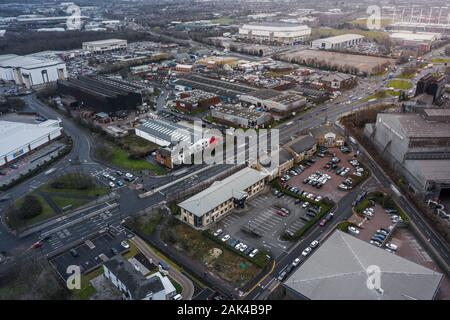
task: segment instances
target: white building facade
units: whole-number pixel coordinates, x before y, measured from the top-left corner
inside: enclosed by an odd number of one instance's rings
[[[346,34],[337,36],[315,40],[311,42],[311,49],[336,50],[343,49],[362,43],[365,37],[361,35],[355,34]]]
[[[264,24],[245,24],[239,28],[239,37],[258,42],[266,42],[290,45],[307,40],[311,34],[311,28],[305,25],[285,23],[268,23]]]
[[[127,40],[117,39],[108,39],[106,40],[101,40],[97,41],[85,42],[82,45],[82,49],[88,51],[96,53],[119,50],[123,50],[127,48]]]

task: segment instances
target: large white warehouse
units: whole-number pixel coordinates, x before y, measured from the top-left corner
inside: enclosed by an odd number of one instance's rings
[[[60,120],[49,120],[36,124],[6,121],[0,121],[0,167],[1,167],[40,147],[61,136],[61,131]]]
[[[335,50],[342,49],[361,43],[365,37],[361,35],[355,34],[345,34],[332,37],[315,40],[311,42],[311,48],[316,49]]]
[[[282,44],[294,44],[306,40],[311,34],[311,28],[305,25],[286,23],[263,23],[259,24],[245,24],[239,28],[239,36],[246,39],[258,42],[268,42]]]
[[[83,50],[86,50],[92,52],[99,53],[109,51],[125,49],[127,48],[127,40],[115,39],[108,39],[104,40],[101,40],[88,42],[84,42],[82,45]]]
[[[56,81],[65,79],[67,76],[67,72],[65,63],[56,59],[48,59],[31,55],[25,56],[20,56],[13,54],[8,54],[6,55],[0,55],[0,79],[7,81],[13,81],[17,84],[26,86],[28,88],[36,87],[48,84]]]

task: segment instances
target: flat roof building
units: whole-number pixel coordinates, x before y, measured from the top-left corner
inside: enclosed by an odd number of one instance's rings
[[[412,32],[404,31],[402,32],[395,32],[390,34],[390,38],[394,44],[399,45],[403,47],[410,48],[418,48],[424,51],[430,51],[432,44],[441,38],[441,34],[437,33],[419,32]]]
[[[271,121],[272,117],[269,113],[262,111],[258,111],[254,109],[245,108],[238,104],[232,105],[225,104],[215,106],[211,111],[211,116],[217,121],[231,126],[247,128],[257,128],[263,126]]]
[[[127,48],[127,40],[117,39],[108,39],[104,40],[100,40],[96,41],[84,42],[82,45],[82,49],[88,51],[96,53],[100,53],[110,51],[122,50]]]
[[[362,35],[354,34],[345,34],[341,35],[315,40],[311,42],[311,48],[314,49],[335,50],[344,49],[360,43],[366,38]]]
[[[223,217],[235,207],[243,207],[246,199],[250,198],[259,192],[264,188],[265,182],[266,174],[256,170],[247,167],[220,181],[214,182],[210,187],[178,204],[181,209],[181,220],[196,228],[203,228],[208,226]]]
[[[9,54],[5,55],[0,55],[0,79],[7,81],[13,81],[18,85],[22,85],[28,88],[32,88],[42,86],[56,81],[65,79],[67,76],[66,64],[62,61],[58,59],[47,59],[47,58],[30,55],[25,56],[21,56],[13,54]]]
[[[446,116],[447,112],[423,112],[423,114],[407,113],[378,113],[376,123],[366,125],[364,133],[373,143],[382,156],[390,163],[394,170],[402,174],[412,189],[426,198],[439,197],[442,192],[450,189],[450,123]]]
[[[0,121],[0,167],[7,165],[34,150],[49,143],[53,140],[61,136],[60,120],[49,120],[36,124],[7,121]]]
[[[311,255],[283,284],[286,289],[287,295],[295,299],[326,300],[430,300],[434,299],[443,276],[439,273],[379,248],[346,233],[337,230],[318,248]],[[371,289],[367,284],[369,267],[376,266],[380,269],[380,287]]]
[[[239,29],[239,36],[245,39],[257,42],[273,43],[278,44],[290,45],[304,41],[310,37],[312,29],[305,25],[289,23],[278,23],[266,22],[264,23],[243,24]]]
[[[240,96],[240,100],[247,104],[253,105],[258,108],[262,108],[263,110],[268,111],[272,113],[274,117],[279,119],[288,116],[293,112],[297,110],[306,105],[306,98],[294,92],[282,92],[272,89],[260,89]]]

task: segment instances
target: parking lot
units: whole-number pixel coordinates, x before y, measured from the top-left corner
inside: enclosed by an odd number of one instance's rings
[[[119,189],[128,186],[126,185],[132,183],[138,179],[138,177],[126,172],[113,170],[109,168],[105,169],[91,172],[91,176],[97,179],[101,184],[109,187],[113,190]]]
[[[290,187],[296,187],[302,191],[314,194],[315,196],[320,195],[323,197],[327,197],[337,202],[348,192],[340,187],[347,179],[351,179],[354,183],[354,178],[352,179],[351,174],[356,173],[357,167],[349,163],[349,160],[356,160],[353,156],[353,152],[344,153],[338,148],[329,148],[327,153],[322,157],[317,156],[311,160],[311,166],[303,165],[304,170],[302,173],[295,175],[289,170],[286,174],[290,177],[286,184]],[[311,183],[326,176],[326,182],[321,184],[318,188]],[[348,170],[345,174],[340,171],[346,169]],[[328,163],[333,161],[333,158],[336,163]]]
[[[237,240],[252,248],[256,248],[260,250],[265,248],[271,251],[275,258],[285,251],[292,245],[291,242],[284,241],[280,238],[286,231],[293,233],[302,228],[312,217],[307,215],[307,209],[302,207],[303,203],[293,198],[286,195],[280,198],[277,197],[267,188],[265,192],[247,202],[245,209],[235,210],[226,217],[218,222],[211,230],[223,229],[222,233],[217,237],[221,238],[228,234],[231,237],[226,242],[232,246]],[[282,213],[282,208],[290,213]]]
[[[67,274],[67,268],[72,265],[76,265],[81,267],[81,272],[83,273],[93,269],[100,265],[103,261],[99,255],[104,254],[106,258],[110,258],[117,254],[123,253],[128,250],[120,244],[127,238],[122,234],[116,236],[109,233],[104,233],[95,237],[48,260],[55,268],[60,277],[65,280],[71,274]]]

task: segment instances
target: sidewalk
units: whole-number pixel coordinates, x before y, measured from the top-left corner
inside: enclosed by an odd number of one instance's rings
[[[194,286],[191,280],[181,273],[172,267],[169,272],[169,275],[182,286],[183,290],[182,289],[182,294],[183,300],[191,300],[194,293]],[[137,236],[135,236],[131,241],[135,244],[140,251],[149,259],[156,263],[162,260],[147,244],[146,242]],[[168,261],[163,261],[166,262]]]

